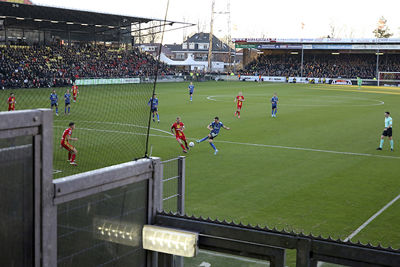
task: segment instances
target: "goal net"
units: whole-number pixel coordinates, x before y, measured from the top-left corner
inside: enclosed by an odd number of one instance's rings
[[[379,72],[378,79],[378,86],[396,86],[400,87],[400,72]]]

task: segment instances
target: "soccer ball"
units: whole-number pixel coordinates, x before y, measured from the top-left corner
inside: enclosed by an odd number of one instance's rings
[[[189,145],[190,147],[194,147],[195,143],[194,145],[194,142],[190,142]]]

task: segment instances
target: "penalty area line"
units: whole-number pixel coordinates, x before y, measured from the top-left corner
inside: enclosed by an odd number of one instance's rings
[[[388,208],[393,204],[399,199],[400,199],[400,194],[388,203],[382,208],[372,216],[359,227],[345,239],[344,240],[345,243],[355,236],[361,231],[370,223],[377,217],[381,214]]]
[[[149,128],[147,126],[143,126],[139,125],[126,123],[110,122],[95,121],[77,120],[76,122],[90,123],[99,124],[104,124],[113,125],[124,126],[141,128],[145,129]],[[172,133],[161,129],[150,127],[151,130],[153,130],[168,134],[173,136],[173,134]],[[56,120],[54,121],[61,122],[65,122],[61,120]]]
[[[96,129],[88,128],[78,128],[78,130],[95,131],[99,132],[114,133],[124,134],[137,135],[145,136],[148,134],[142,133],[128,132],[124,131],[112,130]],[[149,136],[157,137],[170,138],[174,138],[174,136],[159,135],[153,134],[149,134]],[[52,127],[59,128],[66,128],[63,126],[54,126]]]

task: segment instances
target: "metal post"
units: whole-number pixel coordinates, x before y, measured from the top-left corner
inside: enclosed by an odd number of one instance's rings
[[[301,56],[301,77],[303,77],[303,70],[304,56],[304,50],[302,45]]]
[[[376,55],[377,55],[376,68],[376,74],[378,82],[377,86],[378,85],[379,87],[380,83],[379,70],[379,50],[378,48]]]
[[[178,204],[177,211],[180,215],[184,215],[185,213],[185,204],[184,206],[185,198],[185,157],[183,156],[179,156],[178,159]],[[179,267],[183,267],[184,265],[184,258],[182,257],[176,256],[175,259],[175,266]]]
[[[296,267],[309,267],[311,264],[310,249],[311,251],[311,241],[308,239],[304,239],[302,238],[297,240],[297,246]]]
[[[180,156],[178,159],[178,208],[177,210],[180,215],[184,215],[185,211],[184,209],[185,207],[184,203],[185,201],[185,158],[184,156]]]
[[[151,223],[153,222],[154,218],[155,215],[157,211],[162,211],[162,204],[163,198],[162,196],[163,192],[162,188],[163,166],[161,162],[160,158],[152,158],[153,162],[153,203]]]
[[[5,45],[8,46],[8,39],[7,32],[7,28],[4,24],[4,30],[5,34],[4,32],[5,38]]]
[[[53,183],[53,158],[52,154],[53,148],[53,143],[45,140],[53,140],[53,113],[48,109],[40,109],[42,116],[42,141],[42,152],[41,156],[42,164],[41,172],[42,194],[41,204],[42,214],[42,262],[43,266],[57,266],[57,209],[53,202],[54,196],[55,195]]]

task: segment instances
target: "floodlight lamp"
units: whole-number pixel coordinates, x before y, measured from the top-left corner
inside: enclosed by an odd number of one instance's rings
[[[330,53],[333,55],[339,55],[341,53],[335,52]]]
[[[44,20],[40,19],[34,19],[35,22],[42,22]]]
[[[59,22],[59,21],[52,20],[51,22],[50,20],[50,22],[55,24]]]
[[[16,17],[17,20],[25,20],[25,18],[21,17]]]
[[[198,248],[197,244],[198,240],[198,233],[189,232],[176,229],[162,227],[150,225],[144,225],[142,232],[143,248],[149,250],[186,257],[192,257],[196,256]]]
[[[75,24],[72,22],[66,22],[66,24],[71,25]]]

